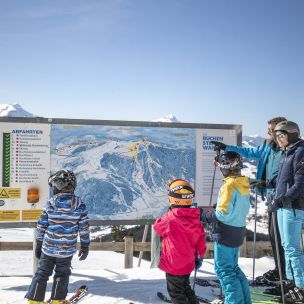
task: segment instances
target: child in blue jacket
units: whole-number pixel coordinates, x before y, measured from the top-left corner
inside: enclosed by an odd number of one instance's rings
[[[36,244],[35,253],[36,257],[40,259],[39,266],[25,297],[30,304],[42,304],[44,300],[48,280],[55,268],[54,278],[51,295],[51,304],[61,304],[68,303],[65,299],[68,292],[69,277],[71,273],[71,260],[76,251],[77,239],[78,235],[80,236],[81,248],[79,252],[80,261],[86,259],[88,254],[90,241],[88,217],[85,205],[80,198],[74,195],[74,191],[77,185],[74,173],[68,170],[60,170],[49,178],[49,185],[53,190],[53,194],[38,221],[36,229]]]
[[[216,163],[219,167],[224,177],[224,184],[221,186],[215,211],[203,212],[201,218],[203,222],[213,223],[213,228],[212,233],[214,241],[214,258],[215,272],[219,279],[225,296],[225,304],[251,304],[249,285],[246,277],[238,265],[239,248],[243,242],[246,230],[246,217],[249,211],[250,206],[249,179],[241,175],[242,161],[238,153],[230,151],[231,152],[222,152],[216,159]]]

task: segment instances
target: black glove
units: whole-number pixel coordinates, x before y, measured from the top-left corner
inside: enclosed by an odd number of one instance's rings
[[[273,180],[268,180],[266,183],[266,188],[271,189],[275,189],[276,187],[276,179],[271,179]]]
[[[36,258],[40,259],[42,251],[42,243],[44,242],[36,240],[36,244],[35,253]]]
[[[202,265],[203,259],[199,258],[201,257],[196,257],[195,262],[195,269],[198,270]]]
[[[256,188],[265,188],[266,186],[266,181],[264,180],[252,180],[254,181],[250,181],[250,186]]]
[[[85,260],[87,258],[89,251],[89,247],[86,245],[81,245],[81,249],[79,251],[78,256],[80,261]]]
[[[205,210],[201,213],[200,220],[202,222],[206,224],[212,223],[215,216],[215,212],[213,208],[211,207],[209,207],[209,208]]]
[[[210,143],[214,145],[214,151],[218,151],[225,150],[226,148],[226,144],[223,143],[218,141],[210,141]]]
[[[270,213],[272,212],[276,212],[278,209],[283,207],[284,203],[285,201],[286,203],[286,197],[282,196],[282,197],[276,199],[270,202],[269,201],[268,208],[268,212]]]

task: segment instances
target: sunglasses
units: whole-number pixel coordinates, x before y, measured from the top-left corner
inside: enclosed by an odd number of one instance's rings
[[[274,129],[272,128],[268,128],[268,134],[271,135],[274,131]]]
[[[277,133],[275,137],[276,137],[277,140],[280,140],[286,138],[287,134],[283,133]]]

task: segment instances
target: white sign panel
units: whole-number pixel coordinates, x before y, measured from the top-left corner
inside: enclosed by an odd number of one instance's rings
[[[0,185],[0,222],[14,222],[33,221],[38,218],[47,200],[49,192],[47,182],[50,171],[50,125],[34,123],[5,123],[1,122],[0,125],[0,154],[2,158],[0,165],[1,178]]]
[[[218,141],[222,142],[226,144],[237,145],[237,138],[235,130],[215,129],[196,129],[196,175],[195,180],[196,198],[196,202],[198,206],[211,206],[216,203],[220,187],[222,183],[223,178],[219,169],[214,166],[214,160],[216,153],[214,150],[214,146],[209,142],[214,141]]]

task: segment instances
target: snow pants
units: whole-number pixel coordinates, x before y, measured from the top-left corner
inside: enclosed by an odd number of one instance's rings
[[[295,284],[298,288],[304,288],[304,255],[302,249],[301,241],[302,235],[302,226],[304,222],[304,211],[295,209],[287,208],[280,208],[277,212],[279,228],[281,239],[282,245],[284,249],[286,268],[286,276],[288,280],[294,280]]]
[[[239,247],[229,247],[219,243],[215,241],[214,246],[214,258],[215,272],[220,281],[224,293],[225,299],[225,304],[251,304],[251,298],[249,286],[247,279],[245,275],[239,267],[238,265]]]
[[[174,275],[167,273],[166,272],[167,288],[167,289],[173,304],[199,304],[199,302],[195,295],[195,292],[191,289],[190,282],[190,274],[186,275]]]
[[[55,273],[53,279],[53,283],[51,295],[51,299],[62,300],[66,298],[68,291],[69,277],[71,273],[71,263],[72,257],[62,258],[58,258],[49,256],[42,253],[39,263],[38,269],[32,280],[32,282],[26,295],[25,294],[25,298],[38,301],[44,301],[47,284],[48,279],[52,274],[55,267]]]

